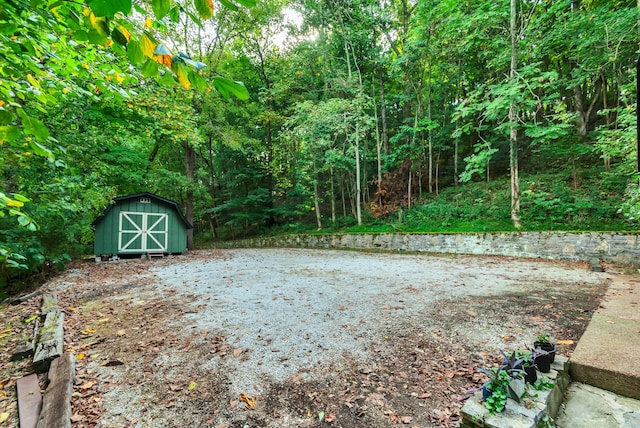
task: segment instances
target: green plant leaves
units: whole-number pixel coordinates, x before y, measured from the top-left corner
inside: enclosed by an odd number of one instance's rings
[[[238,99],[243,100],[249,99],[249,93],[248,91],[242,82],[237,82],[226,78],[220,77],[215,77],[213,80],[214,88],[220,93],[223,98],[228,99],[231,94],[235,95]]]
[[[26,114],[23,109],[18,109],[18,113],[22,119],[23,129],[26,135],[34,135],[38,141],[45,141],[50,135],[49,131],[42,121],[31,117]]]
[[[246,7],[253,7],[257,5],[257,1],[255,0],[238,0],[236,1]]]
[[[19,127],[11,125],[5,126],[0,126],[0,141],[13,141],[21,137],[21,131]]]
[[[121,12],[127,15],[131,12],[132,6],[132,0],[88,0],[87,3],[93,12],[96,17],[114,16],[117,12]]]
[[[127,56],[132,64],[137,65],[141,63],[145,60],[145,55],[138,41],[130,40],[127,46]]]
[[[231,10],[236,11],[238,10],[238,8],[235,4],[228,0],[219,0],[221,4]]]
[[[154,14],[158,20],[164,18],[169,12],[171,8],[171,0],[152,0],[152,7]]]
[[[209,19],[212,17],[214,8],[212,0],[194,0],[194,5],[199,14],[201,18],[205,19]]]
[[[157,75],[159,68],[159,66],[157,62],[151,59],[148,59],[141,68],[141,70],[144,76],[148,78]]]

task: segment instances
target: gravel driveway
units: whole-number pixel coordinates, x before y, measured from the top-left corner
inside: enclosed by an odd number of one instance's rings
[[[441,400],[455,401],[454,390],[478,381],[475,364],[490,364],[498,348],[515,349],[530,342],[541,330],[563,339],[578,340],[611,276],[587,271],[586,265],[494,257],[439,256],[294,249],[243,249],[194,252],[186,256],[150,262],[134,260],[86,267],[90,272],[71,271],[52,285],[82,310],[73,311],[80,330],[101,316],[108,319],[92,338],[80,335],[72,342],[76,352],[86,351],[87,359],[79,362],[80,380],[95,377],[102,399],[101,426],[214,426],[218,427],[273,426],[384,426],[410,421],[416,426],[456,425],[455,408]],[[430,378],[425,368],[411,370],[425,351],[439,361],[426,358],[424,364],[441,364],[451,356],[453,369],[446,390],[429,401],[422,391]],[[243,394],[253,398],[258,408],[251,411],[239,398]],[[141,270],[133,275],[125,274],[132,266]],[[407,397],[422,397],[414,406]],[[110,280],[109,271],[120,272]]]

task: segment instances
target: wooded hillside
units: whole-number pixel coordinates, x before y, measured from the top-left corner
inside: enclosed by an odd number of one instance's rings
[[[423,0],[218,0],[180,0],[59,2],[51,0],[0,0],[0,287],[27,272],[41,271],[91,251],[92,231],[90,225],[114,197],[147,191],[180,203],[198,238],[225,239],[272,231],[295,230],[301,224],[323,229],[346,226],[409,222],[420,230],[455,228],[458,219],[505,228],[636,228],[640,212],[636,151],[635,68],[639,44],[638,3],[613,0],[513,0],[493,1]]]

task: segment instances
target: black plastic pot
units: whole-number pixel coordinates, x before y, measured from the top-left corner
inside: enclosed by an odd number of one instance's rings
[[[552,359],[552,355],[550,354],[542,354],[535,357],[534,362],[539,371],[543,373],[547,373],[551,370],[550,369]]]
[[[528,366],[524,367],[525,375],[524,379],[526,380],[524,381],[532,385],[537,381],[537,373],[535,364],[530,366]]]
[[[534,344],[534,349],[540,349],[546,352],[548,352],[551,356],[551,363],[553,363],[555,359],[555,353],[556,347],[554,344],[547,342],[541,342],[535,341]]]

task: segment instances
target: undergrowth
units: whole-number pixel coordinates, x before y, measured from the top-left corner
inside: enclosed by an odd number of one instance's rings
[[[413,204],[413,208],[400,207],[384,218],[377,218],[368,210],[363,210],[363,225],[357,225],[353,217],[339,217],[334,225],[329,218],[322,218],[323,227],[319,230],[314,222],[299,222],[281,225],[263,230],[260,235],[345,233],[386,233],[391,232],[434,233],[495,232],[515,231],[510,213],[509,177],[496,179],[490,182],[475,182],[444,189],[438,194],[425,194]],[[521,176],[521,231],[621,231],[637,229],[636,225],[625,219],[620,211],[627,182],[624,177],[604,174],[597,169],[585,169],[574,174],[570,172],[529,174]],[[207,247],[206,242],[200,242],[200,247]]]

